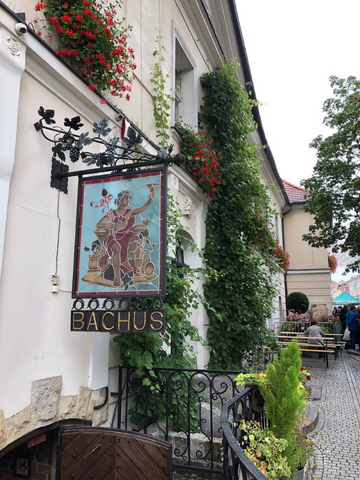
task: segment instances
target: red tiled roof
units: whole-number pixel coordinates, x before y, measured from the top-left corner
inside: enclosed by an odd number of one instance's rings
[[[298,203],[302,203],[306,202],[304,197],[308,192],[304,189],[301,187],[296,186],[282,179],[283,184],[288,197],[289,198],[290,204]]]

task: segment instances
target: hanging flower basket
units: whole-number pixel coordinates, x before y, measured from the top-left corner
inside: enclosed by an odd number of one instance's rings
[[[42,23],[43,30],[38,30],[38,35],[42,36],[45,30],[44,38],[52,39],[53,34],[58,40],[59,46],[56,52],[89,82],[89,88],[100,92],[108,91],[111,95],[129,100],[132,87],[133,73],[136,68],[134,50],[127,43],[132,26],[124,26],[124,19],[118,20],[117,11],[114,7],[121,8],[121,0],[114,0],[113,4],[103,0],[67,0],[47,0],[38,2],[35,7],[35,11],[43,13],[44,17],[34,19],[35,24]]]
[[[335,255],[328,255],[328,265],[332,273],[335,273],[338,265],[337,259],[336,259]]]

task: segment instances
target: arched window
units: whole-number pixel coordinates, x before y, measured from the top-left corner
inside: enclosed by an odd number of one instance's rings
[[[177,239],[177,244],[175,254],[175,258],[172,263],[176,263],[179,268],[184,267],[182,266],[187,266],[184,259],[185,257],[185,253],[183,247],[182,242],[180,238]]]

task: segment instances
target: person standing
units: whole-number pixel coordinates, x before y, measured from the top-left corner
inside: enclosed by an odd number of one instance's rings
[[[345,330],[346,326],[346,316],[348,312],[348,309],[345,305],[341,308],[339,317],[341,322],[342,322],[343,329]]]
[[[357,342],[356,342],[359,346],[359,350],[360,348],[360,306],[357,306],[355,313],[356,313],[356,322],[358,327]]]
[[[355,344],[356,346],[358,332],[358,328],[356,320],[356,312],[355,314],[356,306],[352,305],[346,317],[346,328],[349,328],[351,337],[350,342],[350,353],[356,353]]]

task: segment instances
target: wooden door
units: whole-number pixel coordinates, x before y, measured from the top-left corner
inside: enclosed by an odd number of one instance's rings
[[[146,435],[128,431],[100,428],[82,427],[84,428],[65,428],[61,433],[60,460],[60,480],[171,480],[171,444]]]

